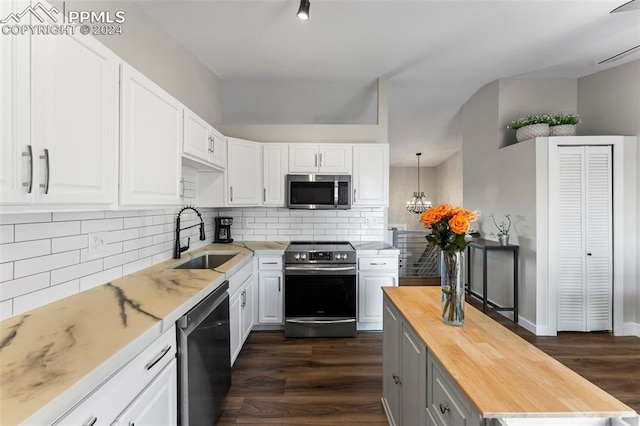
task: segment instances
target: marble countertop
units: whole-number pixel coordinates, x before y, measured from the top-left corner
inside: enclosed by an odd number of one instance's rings
[[[441,291],[439,287],[383,287],[384,293],[395,306],[466,396],[483,418],[604,417],[621,417],[636,418],[637,414],[631,408],[471,306],[465,306],[465,324],[461,327],[454,327],[441,322]]]
[[[386,254],[393,255],[399,255],[400,252],[399,249],[393,246],[382,241],[374,241],[372,242],[351,242],[351,243],[357,251],[359,255],[382,255]]]
[[[0,322],[0,424],[7,425],[36,420],[50,422],[80,400],[173,325],[175,321],[222,283],[225,279],[251,260],[254,252],[258,254],[281,253],[288,243],[266,242],[241,242],[229,244],[212,244],[182,255],[181,260],[171,259],[113,281]],[[171,269],[177,264],[208,251],[233,251],[239,254],[214,270]]]

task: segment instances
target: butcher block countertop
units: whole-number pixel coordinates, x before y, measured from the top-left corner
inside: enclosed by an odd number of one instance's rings
[[[441,292],[439,287],[412,287],[383,287],[384,292],[458,386],[483,418],[550,417],[637,417],[635,411],[590,382],[468,304],[465,307],[465,324],[461,327],[449,326],[440,320]]]
[[[265,253],[284,250],[287,243],[265,242],[212,244],[182,255],[181,260],[171,259],[113,281],[0,322],[0,425],[14,425],[27,420],[35,424],[60,414],[60,407],[70,408],[173,325],[175,321],[250,260],[254,251]],[[175,265],[207,251],[237,252],[236,256],[214,270],[172,269]],[[44,413],[42,417],[30,418],[36,412]]]

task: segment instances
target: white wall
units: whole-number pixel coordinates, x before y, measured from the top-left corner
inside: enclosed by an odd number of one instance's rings
[[[411,199],[412,194],[417,190],[417,167],[391,167],[389,175],[389,223],[395,225],[406,224],[406,230],[424,230],[424,226],[419,221],[419,215],[406,211],[406,202]],[[425,193],[426,198],[432,201],[434,206],[438,203],[439,197],[437,192],[438,184],[437,168],[429,167],[420,167],[420,191]]]
[[[578,128],[580,134],[604,135],[613,134],[636,136],[640,141],[640,59],[632,62],[578,79],[578,109],[582,122]],[[625,328],[631,334],[640,335],[640,282],[636,282],[635,288],[628,286],[625,290],[624,308],[625,312]],[[640,241],[638,241],[635,248],[636,277],[640,277]],[[636,176],[637,188],[640,188],[640,148],[636,156]],[[640,229],[640,199],[635,209],[636,229]]]
[[[109,11],[124,10],[126,20],[122,25],[124,34],[100,36],[96,37],[106,46],[212,125],[220,124],[221,118],[221,86],[220,79],[194,55],[160,28],[155,22],[130,0],[66,0],[66,10]],[[52,4],[62,10],[62,0],[51,0]]]

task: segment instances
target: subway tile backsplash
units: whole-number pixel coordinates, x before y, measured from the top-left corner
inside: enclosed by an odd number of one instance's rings
[[[173,209],[9,214],[0,214],[0,319],[8,318],[132,273],[171,258],[173,253],[177,208]],[[191,237],[191,251],[214,241],[214,216],[233,216],[232,236],[236,241],[263,240],[291,241],[296,240],[329,240],[374,241],[383,240],[387,221],[385,208],[356,208],[344,211],[324,211],[290,210],[283,208],[229,208],[225,209],[199,209],[205,222],[206,241],[199,241],[198,226],[181,233],[182,245],[186,245],[187,237]],[[182,172],[185,183],[184,205],[195,205],[195,170],[185,167]],[[104,233],[107,245],[103,254],[89,253],[89,233]],[[183,227],[196,223],[197,217],[192,211],[185,211],[180,219]]]

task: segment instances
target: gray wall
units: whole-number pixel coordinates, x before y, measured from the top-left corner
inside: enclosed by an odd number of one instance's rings
[[[640,140],[640,59],[623,65],[578,79],[578,109],[582,122],[578,128],[580,134],[604,135],[611,134],[637,136]],[[640,282],[636,282],[636,289],[630,288],[625,288],[625,322],[636,322],[636,335],[640,334]],[[636,246],[636,277],[640,277],[640,240]],[[636,172],[637,188],[640,188],[640,150],[637,151]],[[636,229],[640,231],[640,214],[636,214]],[[640,213],[640,197],[635,211]]]
[[[451,156],[451,157],[436,167],[437,179],[437,194],[439,203],[448,203],[457,206],[463,206],[463,158],[462,149]]]
[[[513,223],[510,234],[510,242],[520,245],[520,260],[519,313],[524,325],[531,329],[536,322],[536,192],[535,147],[532,142],[515,144],[515,131],[505,128],[511,121],[523,115],[559,111],[576,112],[576,81],[567,79],[511,79],[492,82],[480,89],[463,107],[463,159],[464,169],[463,182],[464,208],[481,211],[480,230],[483,238],[496,240],[495,233],[496,229],[489,215],[493,213],[499,223],[505,215],[510,214]],[[507,253],[491,253],[488,260],[489,299],[504,306],[510,306],[512,298],[512,263]],[[473,256],[473,287],[481,283],[479,256]]]
[[[122,25],[124,34],[101,36],[97,37],[102,43],[193,111],[212,125],[218,125],[221,120],[221,106],[220,79],[193,54],[173,39],[131,1],[105,1],[67,0],[65,10],[116,11],[121,10],[125,12],[126,21]],[[62,10],[62,0],[52,0],[51,3]]]

